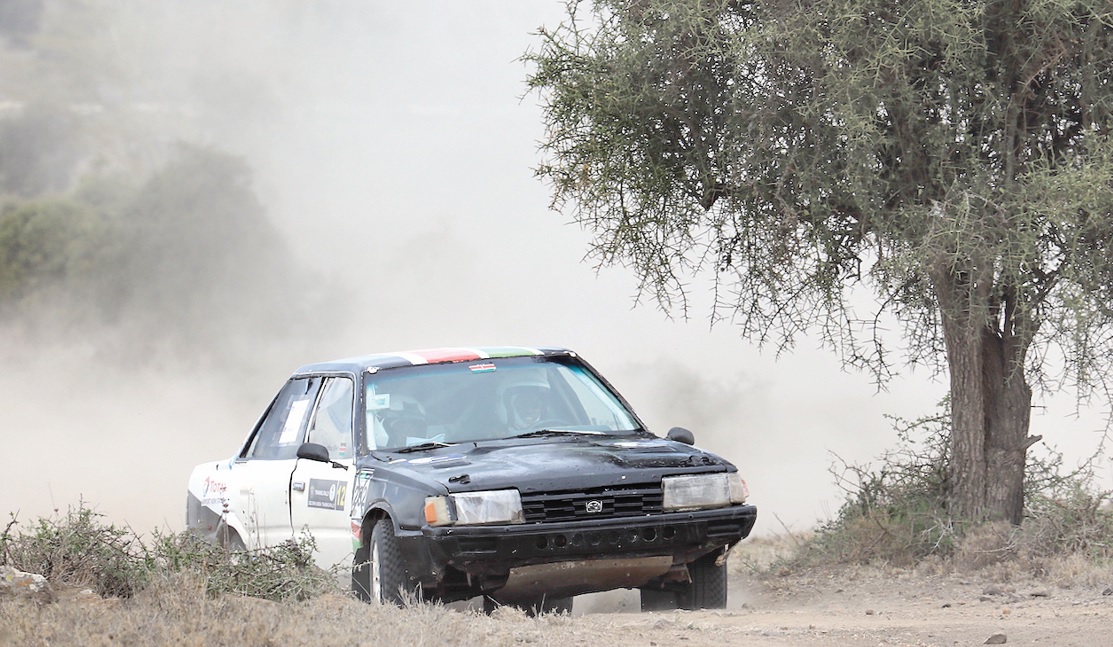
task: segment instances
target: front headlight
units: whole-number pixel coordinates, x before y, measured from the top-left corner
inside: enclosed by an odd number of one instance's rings
[[[502,490],[466,492],[426,498],[424,511],[427,523],[434,526],[524,523],[524,515],[519,492],[515,489]]]
[[[745,484],[737,472],[676,476],[662,478],[663,500],[663,510],[670,511],[722,507],[734,504],[744,503],[747,495]]]

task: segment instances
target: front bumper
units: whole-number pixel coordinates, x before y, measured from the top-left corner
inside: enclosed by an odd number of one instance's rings
[[[582,521],[486,526],[425,527],[400,537],[404,551],[412,557],[411,564],[426,564],[425,574],[414,573],[433,588],[437,588],[449,567],[464,574],[469,578],[504,580],[511,569],[534,565],[591,560],[609,560],[661,556],[671,556],[673,564],[684,565],[716,549],[729,547],[748,536],[756,520],[756,506],[737,505],[717,509]]]

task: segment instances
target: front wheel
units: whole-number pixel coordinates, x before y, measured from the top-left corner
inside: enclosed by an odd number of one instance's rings
[[[708,609],[722,609],[726,607],[727,599],[728,581],[725,561],[721,564],[716,564],[718,555],[713,553],[689,564],[688,568],[691,581],[682,588],[676,597],[679,608],[687,610]]]
[[[400,606],[405,603],[407,596],[416,593],[405,567],[391,521],[387,517],[374,522],[367,546],[363,547],[356,553],[352,579],[353,590],[358,598],[365,601],[394,604]]]

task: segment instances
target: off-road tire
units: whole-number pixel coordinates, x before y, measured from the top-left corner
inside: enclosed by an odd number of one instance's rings
[[[640,607],[642,612],[650,612],[674,610],[678,608],[678,594],[672,590],[664,590],[658,589],[644,588],[640,590]]]
[[[405,593],[412,593],[412,589],[392,523],[388,518],[378,519],[373,527],[371,535],[370,550],[371,591],[373,598],[383,603],[389,603],[401,606],[404,602]],[[378,570],[378,585],[376,588],[375,575]]]
[[[678,607],[686,610],[709,609],[722,609],[726,607],[728,586],[726,564],[716,565],[717,554],[713,553],[687,565],[691,581],[683,587],[677,595]]]
[[[368,543],[356,551],[352,575],[352,587],[356,596],[363,601],[394,604],[400,606],[405,603],[408,594],[414,594],[414,587],[405,567],[391,520],[387,517],[374,522]]]
[[[241,554],[247,551],[246,545],[237,532],[232,529],[228,529],[224,535],[221,544],[225,551],[231,554]]]

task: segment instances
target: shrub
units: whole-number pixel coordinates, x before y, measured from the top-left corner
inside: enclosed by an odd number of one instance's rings
[[[4,562],[26,572],[41,574],[51,582],[89,587],[102,596],[129,597],[147,584],[149,575],[146,565],[147,550],[130,530],[101,522],[101,515],[82,504],[62,516],[51,519],[41,518],[27,531],[14,536],[11,531],[16,524],[14,515],[9,523],[2,538]]]
[[[1113,558],[1113,514],[1103,508],[1110,494],[1097,488],[1089,465],[1095,462],[1100,453],[1078,470],[1064,472],[1061,455],[1049,449],[1045,455],[1029,452],[1025,481],[1025,520],[1019,528],[1003,522],[963,528],[948,513],[950,412],[946,399],[939,413],[912,421],[891,418],[899,440],[897,449],[885,453],[871,466],[850,465],[838,458],[831,471],[848,496],[835,517],[822,526],[795,559],[802,565],[820,562],[861,563],[879,562],[908,567],[930,556],[950,559],[960,568],[979,568],[1022,556],[1034,572],[1045,568],[1040,560],[1058,556],[1083,554],[1094,560]]]
[[[311,535],[305,533],[297,540],[292,539],[273,547],[248,551],[231,551],[207,541],[196,533],[186,531],[181,533],[155,536],[152,549],[153,567],[158,574],[185,574],[200,577],[205,583],[205,590],[210,595],[229,594],[242,595],[273,600],[305,600],[330,592],[339,592],[337,572],[322,570],[313,564],[313,554],[317,545]]]
[[[315,567],[312,557],[317,545],[308,533],[273,547],[248,551],[230,551],[208,542],[191,531],[171,534],[155,533],[148,545],[130,530],[103,522],[102,515],[82,504],[61,516],[40,519],[27,531],[16,533],[17,521],[13,515],[0,538],[0,554],[3,562],[23,571],[41,574],[55,585],[90,587],[101,596],[130,597],[148,586],[152,582],[184,577],[200,579],[208,595],[233,594],[276,600],[303,600],[339,590],[337,573]]]

